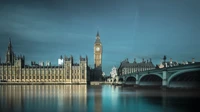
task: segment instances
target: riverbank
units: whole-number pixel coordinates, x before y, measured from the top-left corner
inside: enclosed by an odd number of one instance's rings
[[[113,83],[109,82],[99,81],[92,81],[91,80],[90,85],[111,85]]]
[[[86,85],[89,83],[73,83],[59,82],[0,82],[0,85]]]

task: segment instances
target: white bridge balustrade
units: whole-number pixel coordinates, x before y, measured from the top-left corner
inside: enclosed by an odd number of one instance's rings
[[[159,69],[155,69],[141,72],[128,74],[119,76],[117,76],[111,79],[113,84],[117,84],[138,85],[142,86],[144,85],[149,86],[153,86],[158,85],[166,87],[171,87],[170,82],[171,84],[172,79],[174,79],[177,77],[183,76],[182,77],[182,79],[185,79],[182,82],[186,81],[184,82],[190,81],[193,79],[197,78],[198,79],[194,81],[200,81],[200,62],[192,64],[177,66],[171,67]],[[190,75],[183,75],[187,73],[192,73],[196,75],[188,74]],[[174,82],[174,84],[176,83],[180,83],[178,84],[181,85],[180,80],[179,82]],[[182,85],[186,85],[190,83],[183,83],[182,84]],[[195,85],[194,83],[193,85]],[[196,77],[193,77],[194,76]]]

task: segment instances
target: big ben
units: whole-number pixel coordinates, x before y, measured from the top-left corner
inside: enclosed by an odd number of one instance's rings
[[[102,50],[103,52],[102,45],[100,39],[99,31],[98,33],[97,31],[96,40],[94,46],[94,65],[95,69],[102,69]]]
[[[102,48],[102,44],[100,40],[100,36],[98,31],[97,33],[96,38],[94,45],[94,71],[95,69],[94,76],[94,80],[98,81],[102,79],[102,55],[103,49]]]

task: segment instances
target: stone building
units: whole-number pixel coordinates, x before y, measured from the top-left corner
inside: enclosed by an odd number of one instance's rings
[[[138,63],[137,63],[135,58],[133,63],[131,63],[127,60],[129,59],[125,59],[125,60],[121,62],[119,67],[118,70],[118,75],[123,75],[132,73],[137,72],[145,71],[148,70],[155,69],[155,67],[150,58],[149,62],[148,59],[146,62],[143,58],[142,62]]]
[[[117,68],[113,66],[113,67],[110,73],[110,75],[113,79],[116,75],[117,77]]]
[[[25,56],[16,56],[12,48],[11,40],[10,39],[6,55],[6,59],[5,63],[0,63],[0,81],[7,82],[59,82],[72,84],[74,83],[85,84],[90,80],[89,73],[88,60],[87,56],[84,58],[80,56],[80,62],[75,64],[72,56],[68,57],[66,56],[64,57],[64,61],[62,66],[51,66],[50,64],[47,66],[40,66],[40,64],[36,64],[29,66],[30,65],[25,65]]]
[[[194,64],[195,62],[194,58],[193,57],[191,62],[189,61],[177,62],[179,61],[173,61],[171,57],[169,61],[166,61],[166,55],[164,59],[163,57],[163,59],[159,65],[157,66],[160,68],[172,67],[177,66],[190,64]]]

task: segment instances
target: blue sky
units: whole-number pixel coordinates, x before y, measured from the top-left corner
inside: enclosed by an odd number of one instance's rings
[[[61,55],[74,56],[75,62],[79,63],[79,55],[88,56],[89,60],[89,64],[92,68],[94,65],[93,48],[96,36],[97,30],[99,30],[102,44],[103,46],[103,70],[108,76],[112,66],[119,66],[120,62],[126,58],[128,58],[131,63],[135,57],[137,62],[141,62],[143,58],[147,59],[152,58],[153,64],[159,64],[163,56],[167,55],[167,59],[171,58],[176,61],[181,62],[185,60],[191,61],[191,58],[195,58],[196,62],[200,60],[200,52],[198,48],[200,40],[200,13],[199,0],[58,0],[0,0],[0,55],[3,62],[5,59],[5,54],[7,47],[9,36],[12,40],[14,50],[16,54],[21,54],[25,55],[27,64],[30,64],[30,61],[50,61],[55,65],[57,65],[57,60]]]

